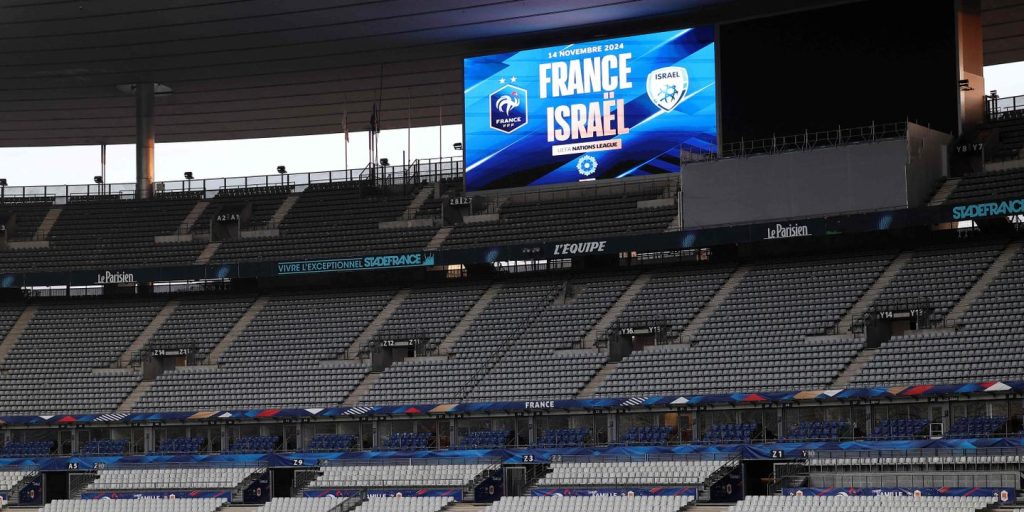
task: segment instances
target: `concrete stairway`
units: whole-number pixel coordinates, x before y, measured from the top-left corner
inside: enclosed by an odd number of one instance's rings
[[[676,214],[670,224],[666,227],[665,232],[672,232],[681,231],[683,228],[682,209],[677,203]]]
[[[850,333],[855,321],[863,316],[883,291],[913,257],[913,251],[904,251],[892,260],[889,265],[872,285],[848,311],[840,321],[837,328],[840,334]]]
[[[94,472],[78,472],[73,480],[69,478],[69,482],[70,484],[68,490],[68,498],[72,500],[79,500],[84,490],[93,482],[98,478],[98,472],[92,471]]]
[[[497,295],[499,294],[503,287],[501,283],[493,283],[462,318],[456,326],[448,333],[444,339],[438,346],[436,353],[441,355],[445,355],[449,354],[457,340],[463,335]]]
[[[430,199],[434,192],[434,187],[428,186],[421,189],[408,205],[399,220],[405,220],[414,219],[425,202]]]
[[[960,182],[960,178],[950,178],[945,181],[936,191],[928,202],[928,206],[936,206],[944,203],[955,189]]]
[[[878,349],[876,348],[863,348],[844,370],[832,383],[830,387],[833,389],[845,389],[849,387],[851,382],[870,361],[874,356]]]
[[[155,380],[144,380],[139,382],[139,383],[120,405],[117,407],[116,412],[125,413],[130,412],[139,401],[144,394],[155,384]]]
[[[410,289],[402,289],[396,293],[374,319],[351,344],[348,348],[345,354],[345,359],[354,359],[358,357],[359,353],[379,331],[380,329],[394,313],[405,299],[410,293]]]
[[[301,193],[293,192],[287,196],[283,202],[279,206],[271,218],[268,225],[271,227],[278,227],[283,221],[288,213],[301,196]]]
[[[154,235],[154,243],[158,244],[165,243],[171,243],[190,242],[198,239],[193,235],[192,230],[198,220],[210,205],[210,202],[206,200],[199,200],[193,207],[180,224],[174,234],[166,235]],[[209,234],[205,234],[204,240],[209,240]]]
[[[682,221],[681,214],[677,213],[677,214],[666,228],[664,232],[674,232],[682,230]]]
[[[37,229],[33,237],[34,240],[46,240],[50,232],[62,213],[63,209],[59,207],[52,207],[47,213]]]
[[[28,305],[22,312],[10,330],[9,330],[0,344],[0,364],[2,364],[16,343],[21,334],[27,329],[38,309],[36,305]]]
[[[1024,242],[1014,241],[1006,246],[990,266],[950,311],[945,319],[954,323],[960,322],[970,307],[984,292],[987,288],[999,275],[1022,249]]]
[[[690,322],[684,331],[680,334],[680,338],[684,343],[688,343],[692,340],[715,311],[726,299],[739,284],[750,270],[750,266],[742,265],[735,269],[733,273],[722,286]]]
[[[36,478],[40,473],[37,471],[28,471],[19,481],[9,488],[12,491],[8,497],[7,507],[5,509],[10,510],[8,507],[17,507],[17,510],[24,512],[31,510],[37,510],[34,506],[19,507],[19,497],[20,491]],[[42,510],[40,507],[38,510]]]
[[[235,487],[232,492],[231,503],[232,505],[243,505],[244,491],[254,482],[262,476],[270,471],[266,468],[260,468],[247,477]],[[239,510],[233,506],[231,510]]]
[[[196,260],[195,264],[200,265],[204,265],[208,263],[215,253],[220,246],[222,242],[209,242],[205,247]]]
[[[360,400],[364,397],[381,376],[383,372],[369,372],[344,401],[342,405],[348,407],[352,407],[358,404]]]
[[[199,200],[193,207],[179,226],[178,231],[179,234],[183,234],[190,233],[196,222],[202,215],[209,206],[210,202],[206,200]]]
[[[218,364],[221,357],[239,337],[264,308],[269,301],[269,297],[261,296],[256,299],[228,332],[211,351],[207,359],[207,364]]]
[[[119,358],[115,365],[121,367],[127,366],[131,361],[134,354],[145,347],[156,333],[174,312],[179,303],[178,299],[171,299],[165,305]]]
[[[593,397],[597,390],[615,370],[619,364],[618,362],[609,362],[600,369],[587,384],[586,386],[577,393],[576,398],[588,398]]]
[[[454,228],[450,226],[446,226],[438,229],[438,230],[429,242],[425,248],[425,251],[434,251],[438,250],[450,235]]]
[[[634,281],[605,313],[586,335],[583,340],[583,344],[584,348],[590,348],[595,347],[596,343],[600,338],[612,325],[621,315],[626,308],[640,292],[643,288],[651,279],[651,274],[643,273],[636,277]]]

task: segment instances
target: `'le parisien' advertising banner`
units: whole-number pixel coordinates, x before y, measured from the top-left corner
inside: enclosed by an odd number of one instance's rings
[[[466,187],[468,191],[562,183],[679,172],[680,150],[717,151],[714,27],[707,26],[465,59],[464,76]]]

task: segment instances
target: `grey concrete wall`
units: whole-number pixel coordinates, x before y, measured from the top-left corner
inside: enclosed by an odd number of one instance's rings
[[[913,127],[908,138],[805,151],[724,159],[716,161],[684,164],[681,179],[684,227],[690,228],[771,221],[805,217],[816,217],[861,211],[904,208],[924,204],[939,178],[944,174],[943,142],[949,137],[922,127]],[[908,140],[917,144],[916,155],[908,150]]]

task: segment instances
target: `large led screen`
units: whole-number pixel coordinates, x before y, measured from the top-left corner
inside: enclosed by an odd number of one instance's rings
[[[717,151],[714,27],[701,27],[465,59],[464,74],[466,189],[471,191],[596,180],[679,172],[680,150]]]

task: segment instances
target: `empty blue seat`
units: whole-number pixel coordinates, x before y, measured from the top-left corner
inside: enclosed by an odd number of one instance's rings
[[[746,444],[750,443],[752,438],[759,428],[758,424],[754,423],[746,423],[742,424],[713,424],[704,435],[704,441],[711,443],[737,443]]]
[[[590,433],[589,429],[583,428],[567,428],[563,429],[553,429],[545,430],[536,444],[540,447],[579,447],[584,446]]]
[[[126,452],[128,448],[128,440],[124,439],[113,440],[105,439],[93,440],[88,442],[81,448],[80,453],[84,455],[111,455],[122,454]]]
[[[410,450],[425,449],[430,446],[433,434],[428,432],[395,432],[383,440],[381,444],[381,448],[397,450]]]
[[[667,444],[673,427],[663,426],[647,426],[645,427],[632,427],[625,433],[622,439],[623,443],[629,445],[663,445]]]
[[[235,439],[228,451],[235,453],[264,453],[273,451],[279,439],[277,436],[243,436]]]
[[[307,445],[307,450],[317,452],[342,452],[351,450],[356,440],[356,436],[349,434],[321,434],[313,437]]]
[[[198,453],[201,449],[205,441],[204,437],[178,437],[163,440],[158,446],[157,453],[176,454],[181,454]]]
[[[458,448],[464,449],[495,448],[502,447],[506,445],[511,434],[511,431],[505,430],[496,430],[492,431],[477,431],[469,433],[461,439]]]
[[[995,434],[1002,430],[1007,420],[1005,416],[987,417],[975,416],[977,417],[966,417],[958,418],[950,427],[947,437],[956,438],[962,438],[985,437]]]
[[[798,424],[784,439],[793,441],[802,440],[818,441],[839,440],[842,434],[847,430],[848,424],[843,421],[806,421]]]
[[[30,441],[26,442],[12,442],[5,445],[2,450],[2,454],[6,456],[25,457],[32,457],[45,456],[49,455],[53,445],[53,441]]]
[[[927,419],[890,419],[879,421],[871,431],[869,438],[881,440],[894,439],[910,439],[921,436],[926,435],[929,422]]]

